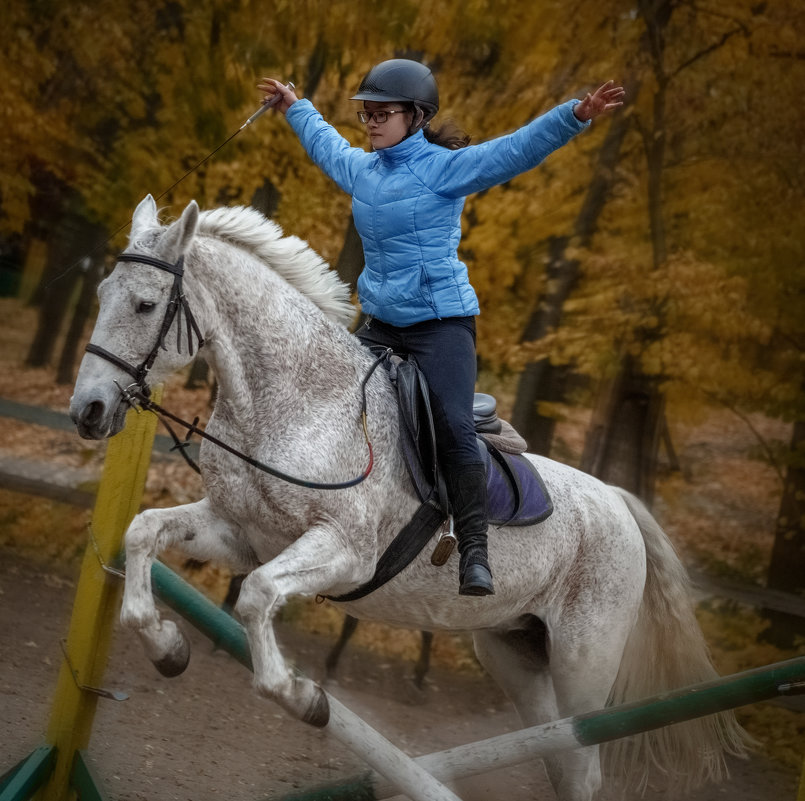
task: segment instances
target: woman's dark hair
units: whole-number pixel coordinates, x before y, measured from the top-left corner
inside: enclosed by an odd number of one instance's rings
[[[453,150],[462,148],[468,146],[471,140],[471,136],[463,131],[452,121],[448,121],[443,125],[436,129],[427,124],[423,131],[425,138],[430,142]]]
[[[456,125],[452,120],[448,120],[440,128],[433,129],[427,121],[422,129],[425,137],[430,142],[453,150],[465,147],[471,142],[471,136],[467,134]],[[404,104],[414,115],[414,121],[416,122],[418,110],[424,113],[425,110],[413,104]]]

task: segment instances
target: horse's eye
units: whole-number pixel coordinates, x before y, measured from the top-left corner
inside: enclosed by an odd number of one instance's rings
[[[155,308],[156,304],[152,302],[145,301],[141,301],[137,307],[137,314],[146,314],[151,312]]]

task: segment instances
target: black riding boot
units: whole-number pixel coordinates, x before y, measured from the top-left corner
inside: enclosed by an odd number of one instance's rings
[[[459,594],[464,595],[484,596],[494,594],[494,588],[487,555],[487,503],[485,467],[478,464],[447,468],[445,477],[457,534],[460,558],[459,573],[460,583]]]

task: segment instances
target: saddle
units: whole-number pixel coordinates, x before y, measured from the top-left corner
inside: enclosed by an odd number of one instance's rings
[[[542,479],[533,463],[522,455],[527,449],[526,442],[507,421],[498,418],[495,398],[489,394],[475,393],[473,412],[480,459],[486,467],[489,523],[493,525],[533,525],[547,518],[553,511],[552,502]],[[410,477],[420,499],[424,503],[436,496],[447,514],[449,508],[438,457],[426,380],[413,359],[403,360],[393,356],[391,378],[398,390],[400,425],[400,443]]]
[[[374,577],[353,591],[337,597],[324,596],[334,601],[345,602],[364,597],[391,579],[412,562],[442,526],[441,533],[431,559],[432,564],[439,566],[447,561],[455,543],[447,494],[439,461],[427,383],[413,358],[403,359],[393,355],[387,364],[390,377],[397,389],[400,424],[400,445],[408,472],[421,504],[411,521],[401,530],[379,558]],[[523,455],[528,445],[509,423],[497,417],[495,398],[478,392],[474,400],[473,411],[480,458],[486,467],[489,523],[493,525],[533,525],[546,519],[553,512],[553,505],[544,483],[535,466]]]

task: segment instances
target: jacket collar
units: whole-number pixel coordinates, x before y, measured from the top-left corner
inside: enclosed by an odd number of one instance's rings
[[[424,136],[422,128],[415,133],[394,146],[376,151],[380,159],[388,163],[394,164],[406,161],[414,155],[425,148],[428,143]]]

